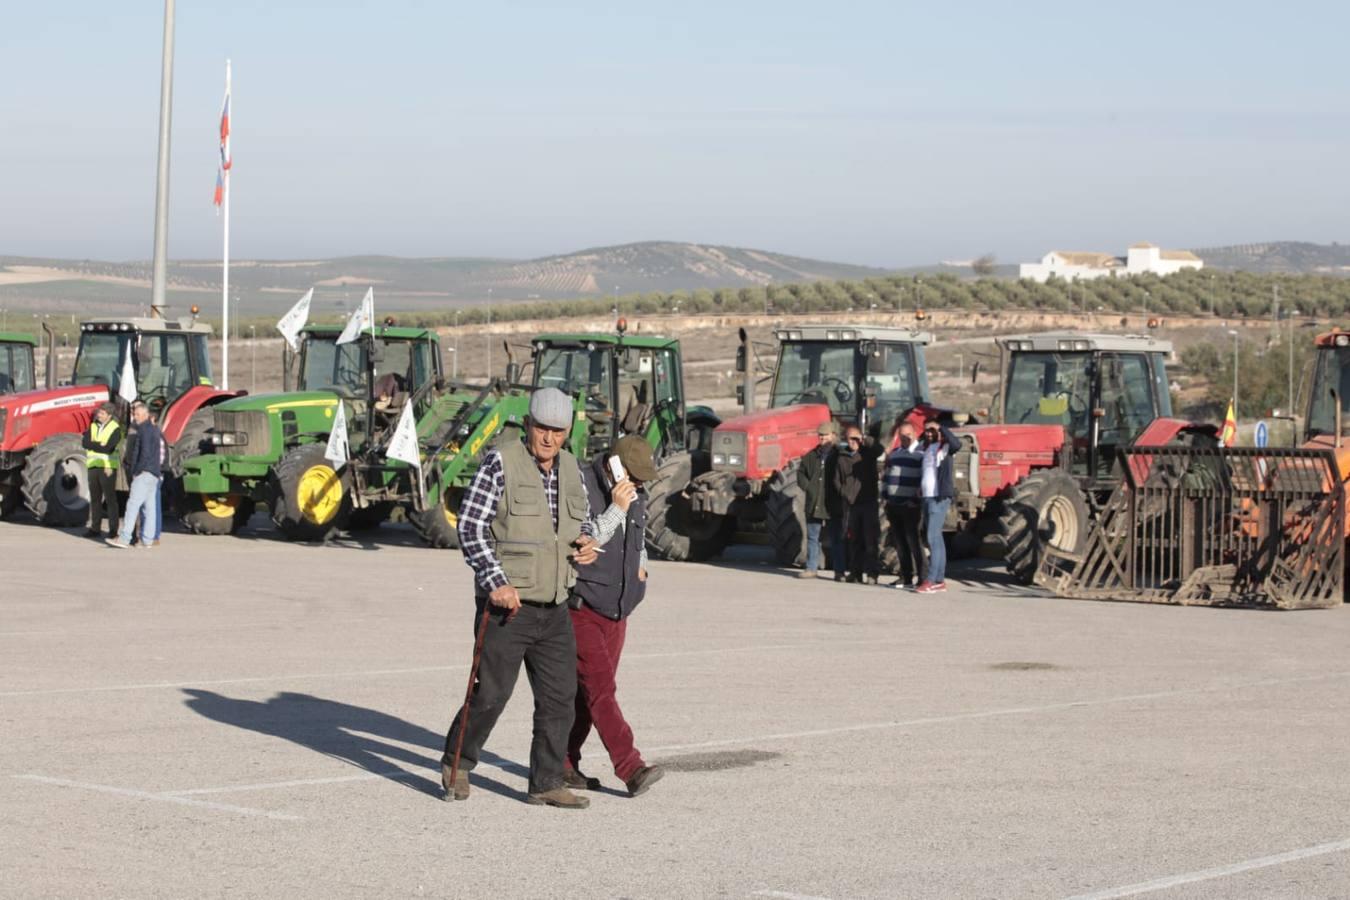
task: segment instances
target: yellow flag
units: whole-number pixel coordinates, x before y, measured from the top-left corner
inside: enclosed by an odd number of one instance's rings
[[[1232,400],[1231,400],[1219,435],[1220,445],[1224,447],[1232,446],[1236,439],[1237,433],[1237,428],[1235,410]]]

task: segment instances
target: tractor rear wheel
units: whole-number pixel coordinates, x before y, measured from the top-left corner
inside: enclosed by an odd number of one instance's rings
[[[1009,572],[1021,584],[1032,584],[1046,545],[1065,552],[1077,553],[1083,550],[1091,515],[1086,500],[1076,481],[1069,474],[1057,469],[1034,472],[1016,484],[1004,502],[999,523],[1005,550],[1005,563]]]
[[[797,463],[791,463],[770,481],[765,500],[765,522],[778,565],[794,567],[804,565],[806,561],[806,521],[804,492],[798,484],[796,475]]]
[[[86,524],[89,514],[89,490],[86,457],[79,434],[64,433],[50,436],[38,444],[29,455],[24,469],[22,490],[25,503],[33,516],[43,525],[58,527],[72,527]]]
[[[324,444],[312,443],[298,446],[288,451],[269,473],[270,509],[272,521],[284,538],[291,541],[321,542],[333,536],[349,514],[350,500],[340,477],[326,458]]]
[[[692,461],[689,453],[682,453],[668,459],[658,468],[658,479],[647,487],[647,545],[652,554],[660,558],[677,561],[702,561],[715,557],[725,549],[734,525],[732,518],[694,513],[684,492],[691,482]]]
[[[458,488],[442,491],[440,503],[430,507],[419,513],[409,513],[409,520],[421,538],[428,546],[439,549],[459,549],[459,543],[457,531],[459,505],[462,493]]]

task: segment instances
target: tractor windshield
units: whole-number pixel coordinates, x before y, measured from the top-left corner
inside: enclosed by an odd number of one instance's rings
[[[611,407],[612,383],[610,357],[606,347],[598,346],[593,350],[583,346],[567,347],[550,345],[540,352],[536,362],[535,387],[554,387],[570,395],[585,394],[588,409],[607,409]]]
[[[1082,438],[1086,436],[1090,419],[1091,397],[1090,353],[1022,352],[1013,355],[1004,407],[1004,421],[1011,424],[1029,423],[1062,425],[1071,436]]]
[[[304,365],[301,375],[300,386],[302,390],[330,390],[347,399],[365,399],[367,394],[365,348],[367,342],[360,340],[338,345],[335,337],[318,337],[311,335],[306,338],[304,349]]]
[[[852,343],[806,341],[781,343],[778,368],[770,404],[774,409],[799,403],[823,403],[829,405],[832,414],[850,416],[856,413],[858,405],[855,397],[860,357],[856,345]]]
[[[157,411],[168,405],[190,388],[202,376],[194,368],[188,334],[143,333],[131,331],[87,331],[82,334],[74,371],[74,385],[96,384],[107,385],[112,393],[120,393],[121,373],[130,354],[136,381],[136,395]]]
[[[1308,417],[1308,433],[1310,437],[1320,434],[1334,435],[1336,428],[1336,411],[1337,403],[1332,396],[1333,390],[1339,399],[1343,431],[1350,420],[1350,348],[1337,348],[1328,347],[1317,350],[1311,404]]]
[[[133,339],[132,332],[86,332],[82,334],[75,364],[73,383],[77,385],[99,384],[108,386],[112,392],[116,394],[124,360]]]
[[[30,345],[18,343],[0,344],[0,394],[33,390],[35,386],[33,379],[33,353]]]

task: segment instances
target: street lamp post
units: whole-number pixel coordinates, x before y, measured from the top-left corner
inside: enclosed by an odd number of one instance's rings
[[[251,374],[250,375],[250,391],[256,394],[256,325],[250,325]]]
[[[1229,329],[1228,334],[1232,336],[1234,340],[1234,345],[1233,355],[1234,361],[1233,366],[1234,370],[1233,377],[1233,393],[1232,400],[1235,419],[1238,413],[1239,371],[1239,334],[1237,330]]]
[[[454,312],[455,342],[454,349],[454,356],[452,364],[452,381],[457,381],[458,358],[459,340],[459,322],[460,310],[457,308]]]
[[[487,380],[490,382],[492,378],[492,342],[490,334],[485,332],[485,336],[487,355]],[[486,314],[486,319],[487,329],[490,330],[491,322],[491,309],[489,305]],[[491,288],[489,292],[491,295]]]
[[[958,380],[963,380],[964,374],[964,357],[963,353],[958,352],[953,354],[958,358]]]

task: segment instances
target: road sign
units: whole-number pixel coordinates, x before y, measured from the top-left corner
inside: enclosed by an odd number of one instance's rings
[[[1261,420],[1256,424],[1254,435],[1254,445],[1259,448],[1264,448],[1268,446],[1269,436],[1269,432],[1268,427],[1265,421]]]

